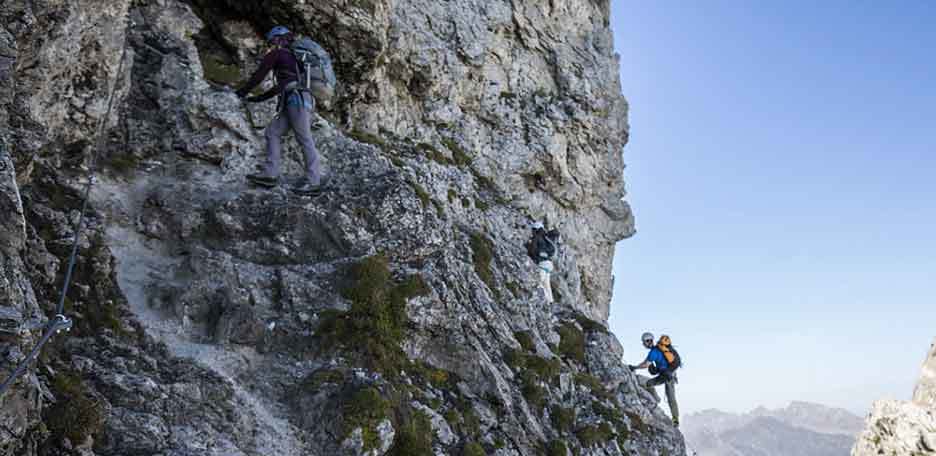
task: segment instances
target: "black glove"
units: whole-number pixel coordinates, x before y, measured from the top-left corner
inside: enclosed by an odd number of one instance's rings
[[[245,100],[248,102],[259,102],[264,101],[262,97],[260,96],[250,96],[245,98]]]
[[[637,370],[637,366],[633,365],[629,365],[627,366],[630,371],[633,372]]]
[[[240,90],[236,90],[235,93],[238,98],[245,98],[248,94],[247,92],[242,90],[243,89],[238,89]]]

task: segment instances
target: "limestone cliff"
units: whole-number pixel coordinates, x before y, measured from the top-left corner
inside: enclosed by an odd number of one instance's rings
[[[936,454],[936,340],[934,340],[923,366],[922,371],[911,401],[881,400],[875,402],[866,421],[866,427],[859,437],[852,451],[852,456],[893,455],[923,456]]]
[[[0,455],[334,455],[427,454],[684,455],[683,439],[641,391],[620,361],[621,346],[607,330],[614,242],[633,234],[632,214],[624,201],[621,149],[627,140],[627,105],[620,92],[606,0],[324,0],[316,2],[168,0],[5,0],[0,7],[0,347],[7,372],[35,343],[55,309],[89,168],[98,169],[65,312],[76,321],[71,333],[54,337],[34,366],[0,400]],[[261,33],[278,23],[319,40],[334,57],[340,82],[337,99],[313,130],[333,190],[314,197],[248,187],[243,178],[262,160],[263,128],[274,115],[273,103],[245,105],[221,86],[246,78],[264,51]],[[538,293],[536,272],[523,247],[529,220],[545,218],[563,233],[563,247],[553,279],[554,305]],[[290,139],[285,172],[297,177],[300,157]],[[112,90],[117,101],[109,117],[106,103]],[[98,125],[104,125],[103,147],[96,148]]]

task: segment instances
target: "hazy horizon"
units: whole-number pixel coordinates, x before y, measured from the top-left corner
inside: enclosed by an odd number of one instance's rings
[[[724,0],[668,7],[661,3],[617,2],[612,2],[612,26],[621,63],[622,90],[630,105],[630,142],[624,150],[628,198],[636,216],[637,235],[617,245],[610,325],[624,346],[627,362],[636,363],[646,355],[638,340],[643,331],[670,333],[686,360],[677,393],[683,414],[710,408],[741,414],[758,406],[776,408],[798,399],[865,414],[879,398],[909,399],[922,362],[936,331],[936,214],[934,121],[936,112],[936,64],[929,50],[936,41],[936,3],[787,2],[776,5]]]

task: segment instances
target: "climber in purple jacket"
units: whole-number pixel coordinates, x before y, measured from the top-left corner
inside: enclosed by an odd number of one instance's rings
[[[258,185],[273,186],[279,181],[282,149],[282,136],[288,129],[292,129],[305,154],[306,168],[306,177],[294,190],[301,192],[312,192],[320,190],[321,178],[320,165],[314,139],[311,134],[310,123],[312,113],[315,108],[315,102],[311,93],[300,89],[298,82],[299,64],[289,48],[294,36],[286,27],[276,26],[265,37],[275,48],[265,55],[260,66],[246,83],[234,93],[250,102],[261,102],[278,95],[277,115],[265,131],[267,159],[261,173],[248,175],[247,178]],[[259,96],[246,96],[273,70],[277,85]]]

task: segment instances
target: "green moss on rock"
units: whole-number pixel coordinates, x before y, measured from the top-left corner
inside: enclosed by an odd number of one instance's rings
[[[515,338],[524,350],[529,351],[533,351],[535,347],[533,339],[531,333],[528,331],[520,331],[513,334]]]
[[[566,445],[564,441],[560,440],[553,440],[548,444],[547,451],[547,456],[568,456],[568,450]]]
[[[575,319],[583,329],[586,332],[591,332],[608,333],[607,329],[604,325],[581,314],[576,314]]]
[[[597,444],[609,441],[614,437],[614,432],[610,424],[605,422],[599,424],[585,427],[575,432],[583,447],[591,447]]]
[[[386,456],[432,456],[432,437],[433,433],[430,420],[423,412],[415,411],[411,416],[400,425],[395,437],[393,444]]]
[[[598,378],[586,373],[577,373],[574,378],[576,383],[586,386],[591,391],[593,395],[601,399],[612,401],[614,399],[613,394],[608,391],[600,381]]]
[[[442,141],[443,145],[451,152],[454,164],[459,167],[465,167],[471,164],[471,158],[462,147],[458,144],[456,140],[449,138],[444,138]]]
[[[349,436],[356,428],[361,428],[365,451],[375,448],[379,445],[379,436],[376,430],[377,425],[386,418],[390,409],[390,402],[381,395],[379,391],[372,387],[365,387],[353,393],[341,409],[344,422],[344,437]]]
[[[629,420],[631,428],[644,435],[649,434],[651,429],[649,425],[637,414],[633,412],[627,411],[625,413]]]
[[[378,136],[361,129],[355,129],[346,134],[351,138],[358,142],[375,146],[381,149],[387,148],[387,143],[385,140]]]
[[[419,143],[416,148],[425,156],[432,161],[433,161],[442,165],[451,165],[452,161],[441,152],[435,148],[432,144],[426,143]]]
[[[583,332],[574,325],[570,323],[563,323],[558,329],[559,334],[561,339],[558,348],[560,355],[567,359],[573,360],[582,363],[585,359],[585,340]]]
[[[526,401],[537,410],[542,409],[546,404],[547,392],[545,388],[541,385],[539,380],[536,375],[529,371],[525,371],[520,375],[521,385],[521,392]]]
[[[464,447],[462,451],[462,456],[485,456],[486,453],[481,445],[475,442],[468,442]]]
[[[56,399],[56,403],[46,412],[45,423],[53,438],[59,441],[66,437],[74,445],[79,445],[85,442],[89,436],[98,434],[102,429],[104,422],[103,409],[100,403],[89,396],[87,389],[78,375],[67,373],[60,373],[52,379],[51,389]]]
[[[409,182],[410,186],[414,189],[414,191],[424,207],[428,207],[432,200],[430,194],[419,184],[415,182]]]
[[[212,55],[208,55],[201,58],[203,70],[204,78],[209,81],[219,84],[228,85],[234,85],[240,81],[240,70],[238,65],[226,63],[216,56]]]
[[[576,416],[574,408],[566,408],[557,406],[553,408],[550,415],[553,426],[560,434],[570,432],[574,429]]]
[[[476,232],[471,234],[470,245],[473,253],[474,269],[479,278],[495,293],[497,289],[494,282],[494,274],[491,266],[494,256],[494,247],[492,242],[482,234]]]
[[[351,308],[346,312],[330,310],[321,313],[318,334],[326,347],[332,344],[339,344],[358,354],[367,367],[391,377],[396,377],[406,364],[406,357],[400,347],[408,320],[406,314],[406,303],[409,298],[428,293],[429,289],[421,277],[412,275],[397,285],[392,284],[388,260],[384,255],[377,255],[363,259],[350,267],[347,274],[347,284],[342,291],[342,295],[351,302]]]
[[[323,384],[334,384],[339,385],[343,383],[345,379],[345,374],[341,371],[337,370],[321,369],[310,374],[304,378],[301,384],[304,390],[314,392],[320,389]]]

